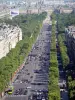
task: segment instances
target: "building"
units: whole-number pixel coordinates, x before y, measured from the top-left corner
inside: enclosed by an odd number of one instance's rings
[[[73,12],[73,9],[69,7],[61,7],[58,9],[59,13],[65,13],[69,14]]]
[[[69,27],[65,29],[65,33],[67,46],[68,48],[68,52],[70,56],[71,58],[72,56],[72,58],[75,62],[75,26],[69,26]]]
[[[5,56],[8,54],[6,53],[10,53],[9,52],[12,48],[16,48],[15,47],[18,42],[18,41],[22,40],[22,33],[21,29],[17,26],[7,25],[5,23],[1,23],[0,26],[0,59]]]
[[[65,0],[65,4],[70,7],[75,7],[75,1],[73,0]]]

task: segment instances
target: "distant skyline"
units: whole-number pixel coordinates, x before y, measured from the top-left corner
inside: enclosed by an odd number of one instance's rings
[[[53,1],[51,0],[29,0],[32,1]],[[20,0],[5,0],[8,1],[22,1]],[[75,1],[75,0],[62,0],[65,1]],[[21,0],[24,1],[30,1],[28,0]],[[54,0],[56,1],[58,0]]]
[[[31,1],[51,1],[53,0],[29,0]],[[75,0],[62,0],[65,1],[75,1]],[[22,0],[23,1],[30,1],[28,0]],[[14,1],[16,0],[8,0],[10,1]],[[21,1],[21,0],[17,0],[17,1]],[[56,1],[58,0],[54,0]]]
[[[17,2],[15,3],[26,1],[34,2],[43,1],[46,3],[46,1],[49,2],[50,1],[54,1],[54,0],[0,0],[0,3],[11,2],[12,3]],[[56,1],[60,1],[67,2],[69,1],[72,2],[70,1],[75,2],[75,0],[55,0]]]

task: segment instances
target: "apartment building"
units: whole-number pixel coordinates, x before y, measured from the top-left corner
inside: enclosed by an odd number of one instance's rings
[[[65,33],[67,45],[69,53],[69,54],[74,60],[75,62],[75,26],[69,26],[69,27],[65,29]]]
[[[6,53],[10,53],[9,52],[12,48],[16,48],[15,47],[18,42],[18,41],[22,40],[22,31],[18,26],[6,25],[5,23],[1,23],[0,26],[0,59],[5,56],[8,54]]]

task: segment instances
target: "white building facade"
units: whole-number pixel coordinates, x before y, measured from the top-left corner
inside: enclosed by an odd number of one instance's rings
[[[0,24],[0,59],[5,56],[8,54],[6,53],[10,53],[9,52],[13,47],[14,49],[16,45],[21,39],[22,41],[22,32],[21,28],[20,28],[17,26],[8,25],[4,24]]]

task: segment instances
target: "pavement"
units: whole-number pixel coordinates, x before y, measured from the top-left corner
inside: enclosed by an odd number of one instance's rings
[[[20,69],[20,70],[16,75],[16,77],[12,84],[14,88],[14,91],[12,95],[10,95],[6,94],[4,100],[48,100],[48,73],[50,61],[49,62],[50,58],[50,45],[51,29],[51,25],[49,23],[49,19],[48,21],[49,16],[48,15],[47,21],[44,22],[41,30],[36,42],[33,46],[31,51],[28,56],[26,61],[22,69]]]

